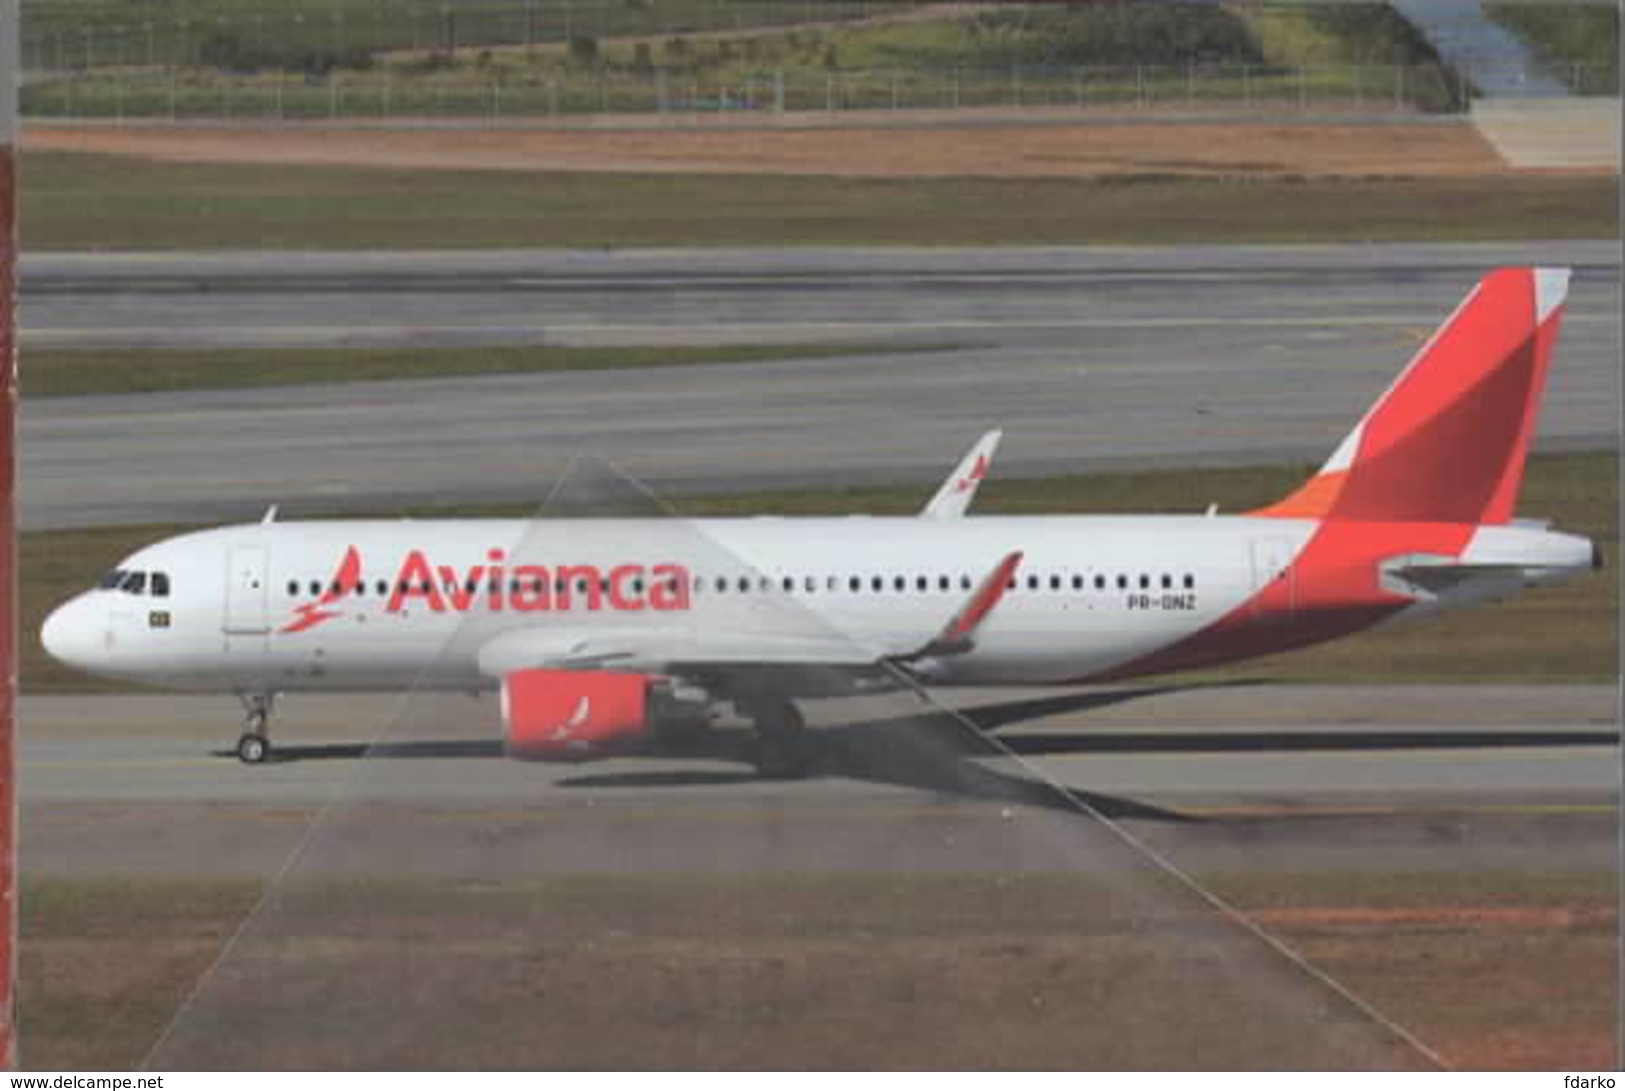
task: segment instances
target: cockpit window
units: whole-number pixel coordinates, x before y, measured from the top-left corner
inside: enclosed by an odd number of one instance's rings
[[[149,572],[114,569],[104,574],[98,582],[98,588],[102,590],[117,590],[123,593],[134,595],[143,595],[150,594],[156,597],[168,597],[172,591],[168,574],[164,572]]]

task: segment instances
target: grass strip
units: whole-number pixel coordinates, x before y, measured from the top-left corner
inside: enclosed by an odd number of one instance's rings
[[[534,247],[590,248],[791,245],[931,246],[1376,241],[1479,241],[1618,237],[1618,176],[1504,176],[1473,178],[1308,179],[1292,177],[1214,178],[1138,175],[1097,178],[881,178],[438,171],[375,168],[162,163],[109,155],[25,152],[21,164],[22,244],[29,250],[373,249]]]
[[[1312,872],[1211,872],[1198,876],[1203,885],[1237,907],[1252,910],[1278,909],[1333,905],[1393,908],[1431,903],[1454,903],[1488,907],[1509,906],[1552,907],[1584,902],[1612,906],[1619,890],[1617,876],[1604,872],[1580,871],[1527,872],[1492,870],[1434,872],[1396,871],[1326,871]]]
[[[1310,962],[1428,1044],[1454,1066],[1478,1069],[1539,1069],[1555,1065],[1613,1067],[1617,1029],[1618,877],[1612,872],[1526,872],[1497,870],[1402,873],[1240,874],[1203,875],[1203,882]]]
[[[816,359],[873,353],[923,350],[927,347],[844,343],[651,347],[485,346],[428,348],[366,348],[175,350],[27,350],[20,371],[23,392],[27,397],[262,387],[458,376],[760,363],[790,359]]]
[[[1071,1000],[1105,991],[1166,1014],[1220,995],[1236,982],[1202,972],[1218,955],[1233,954],[1232,976],[1254,965],[1228,934],[1181,933],[1178,921],[1143,911],[1181,905],[1177,895],[1139,902],[1089,871],[1024,869],[944,875],[903,872],[763,874],[564,875],[473,883],[405,878],[330,880],[308,876],[283,885],[273,912],[235,953],[233,968],[261,987],[209,996],[213,1014],[263,1008],[265,1033],[236,1044],[262,1065],[302,1046],[332,1048],[333,1036],[305,1022],[315,1012],[366,1027],[373,1016],[414,1018],[428,1004],[447,1014],[438,1042],[385,1044],[407,1067],[427,1056],[511,1066],[531,1054],[511,1023],[556,1029],[543,1056],[582,1067],[624,1061],[629,1040],[641,1065],[727,1027],[741,1039],[767,1039],[752,1058],[809,1064],[830,1046],[779,1012],[843,1011],[866,1026],[898,1027],[921,1010],[917,989],[950,977],[977,986],[931,993],[954,1001],[932,1005],[932,1033],[870,1038],[842,1031],[841,1049],[918,1063],[945,1041],[960,1041],[954,1060],[1061,1062],[1107,1048],[1129,1018],[1106,1003],[1089,1041],[1058,1033],[1072,1007],[1029,1005],[1036,992]],[[1616,940],[1612,873],[1447,872],[1203,874],[1203,882],[1456,1064],[1485,1068],[1605,1067],[1610,1061]],[[26,1060],[47,1070],[134,1067],[260,894],[255,880],[176,877],[70,879],[32,876],[21,883],[21,996]],[[533,1015],[580,1007],[582,996],[599,998],[593,1018],[572,1022]],[[408,1012],[389,1011],[410,976],[424,986]],[[1052,1056],[1036,1052],[1046,1035],[1068,1042]],[[495,1018],[505,1033],[484,1037],[474,1029]],[[343,996],[304,992],[314,982]]]

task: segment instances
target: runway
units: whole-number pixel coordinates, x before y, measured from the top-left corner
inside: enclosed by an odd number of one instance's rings
[[[283,761],[247,769],[230,754],[241,715],[231,697],[29,695],[19,709],[22,873],[60,901],[25,934],[47,993],[80,1002],[70,983],[125,980],[175,1031],[150,1058],[156,1027],[138,1027],[115,1063],[163,1067],[952,1066],[1335,1068],[1428,1065],[1442,1000],[1417,1015],[1380,991],[1407,965],[1446,956],[1439,978],[1534,983],[1532,1010],[1555,1010],[1596,976],[1589,902],[1543,931],[1537,958],[1493,928],[1449,916],[1487,890],[1538,899],[1546,875],[1617,875],[1619,706],[1610,686],[1183,686],[942,693],[953,715],[906,696],[809,704],[814,775],[793,783],[759,779],[736,724],[683,751],[565,767],[504,760],[494,701],[455,696],[287,699],[273,728]],[[1618,256],[1612,243],[1527,247],[1365,247],[611,254],[96,256],[31,259],[24,271],[24,352],[41,345],[590,344],[854,340],[864,354],[822,361],[23,402],[24,528],[255,517],[272,501],[290,515],[341,508],[541,499],[570,457],[596,451],[659,491],[899,480],[928,489],[984,427],[1008,430],[994,474],[1323,458],[1484,268],[1507,261],[1573,262],[1578,275],[1539,438],[1543,447],[1614,445],[1619,394]],[[1295,897],[1311,945],[1322,913],[1395,888],[1405,895],[1401,916],[1364,927],[1364,954],[1309,948],[1313,970],[1208,897],[1213,885]],[[56,1020],[66,1056],[81,1035],[81,1009],[124,1019],[100,993]],[[655,506],[624,485],[583,490],[608,510]]]
[[[21,520],[26,529],[97,524],[253,518],[274,501],[290,513],[442,503],[539,502],[574,455],[602,456],[658,493],[900,481],[928,487],[984,428],[1007,429],[995,473],[1025,476],[1137,466],[1321,460],[1485,269],[1510,262],[1572,263],[1577,272],[1536,446],[1543,448],[1615,446],[1619,398],[1618,252],[1613,242],[1508,245],[729,251],[566,253],[43,255],[24,260]],[[104,346],[205,349],[236,345],[669,344],[854,342],[862,354],[817,361],[175,394],[26,399],[29,348]]]
[[[862,832],[888,831],[879,843],[907,846],[912,867],[931,857],[944,869],[999,865],[977,855],[981,837],[920,837],[947,829],[991,831],[1012,815],[1104,815],[1142,828],[1168,848],[1243,856],[1257,869],[1293,871],[1408,865],[1420,868],[1610,867],[1620,774],[1617,694],[1609,686],[1191,686],[942,692],[961,718],[921,712],[916,700],[806,703],[817,754],[814,777],[790,783],[756,777],[743,733],[723,725],[716,740],[691,750],[569,766],[505,761],[493,702],[460,697],[305,697],[286,700],[274,730],[281,761],[245,768],[231,754],[237,711],[229,696],[25,697],[20,781],[29,869],[48,872],[183,871],[271,874],[313,820],[401,811],[434,834],[411,839],[413,870],[462,860],[500,815],[514,838],[496,858],[517,852],[528,868],[638,870],[682,865],[771,870],[792,841],[835,870],[886,868],[895,857]],[[370,849],[393,860],[404,848],[385,834]],[[1440,822],[1477,833],[1440,837]],[[1571,828],[1561,839],[1546,836],[1555,822]],[[568,827],[570,838],[541,836]]]
[[[904,703],[809,703],[815,774],[801,782],[758,779],[734,730],[693,751],[564,767],[504,760],[491,703],[459,698],[312,698],[289,702],[275,732],[285,761],[246,769],[229,754],[235,711],[229,697],[25,697],[20,777],[23,874],[59,908],[25,934],[50,991],[84,979],[136,981],[157,1025],[137,1027],[115,1063],[165,1068],[466,1066],[573,1067],[623,1063],[753,1067],[899,1063],[1062,1067],[1387,1068],[1470,1062],[1525,1010],[1575,1011],[1591,1054],[1610,1040],[1594,1006],[1607,913],[1597,894],[1617,872],[1619,742],[1616,692],[1609,686],[1194,687],[943,693],[963,719]],[[1442,982],[1506,977],[1519,991],[1488,1015],[1386,984],[1420,958]],[[1213,890],[1286,909],[1236,912]],[[1552,881],[1579,885],[1552,909],[1542,893]],[[57,1016],[54,1031],[65,1042],[79,1026]],[[918,1042],[921,1012],[938,1028]]]

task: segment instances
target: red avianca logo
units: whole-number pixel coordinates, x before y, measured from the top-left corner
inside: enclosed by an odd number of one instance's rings
[[[520,613],[611,610],[624,612],[689,610],[690,606],[690,576],[686,567],[676,563],[620,564],[606,569],[590,564],[510,564],[503,549],[489,549],[484,563],[462,569],[448,565],[433,565],[421,549],[407,553],[389,587],[384,613],[402,613],[415,603],[433,613],[466,613],[473,610]],[[338,607],[346,597],[365,594],[360,552],[350,545],[330,582],[315,601],[296,606],[293,620],[279,631],[284,634],[302,633],[343,614]]]
[[[986,454],[979,454],[971,470],[956,482],[954,491],[958,493],[966,492],[984,479],[988,470],[988,460]]]
[[[333,618],[341,616],[342,612],[325,608],[340,600],[345,594],[352,593],[360,578],[361,558],[356,547],[350,545],[334,576],[318,599],[295,608],[295,620],[280,631],[284,633],[297,633],[305,631]]]

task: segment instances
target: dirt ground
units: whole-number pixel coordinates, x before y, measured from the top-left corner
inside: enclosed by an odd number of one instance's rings
[[[1486,140],[1469,124],[1323,125],[1215,121],[1204,123],[1115,124],[1111,122],[915,127],[617,129],[596,131],[536,129],[269,126],[244,129],[194,125],[32,124],[23,132],[25,150],[97,152],[169,161],[403,167],[424,169],[831,175],[885,177],[1083,177],[1119,174],[1226,176],[1458,177],[1505,173],[1511,169]]]
[[[160,1062],[207,1067],[604,1067],[1016,1067],[1408,1067],[1425,1062],[1234,933],[1167,907],[1145,916],[1146,905],[1073,876],[1041,876],[869,882],[851,876],[799,882],[661,877],[540,884],[294,885],[246,934],[176,1026]],[[1465,905],[1418,892],[1403,905],[1357,910],[1300,905],[1251,911],[1252,918],[1462,1069],[1611,1067],[1615,914],[1605,895]],[[36,1068],[128,1068],[140,1062],[255,897],[254,883],[36,883],[25,898],[23,984],[25,1061]]]

